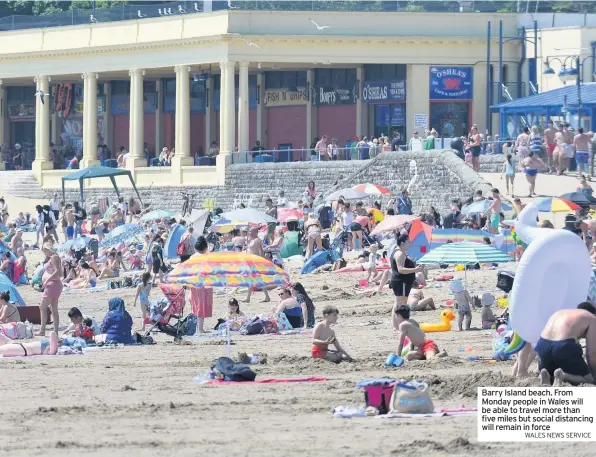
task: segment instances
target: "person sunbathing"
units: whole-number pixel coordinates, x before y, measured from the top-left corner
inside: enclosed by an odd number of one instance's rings
[[[117,272],[119,272],[118,268],[120,264],[120,261],[115,252],[111,251],[108,255],[108,257],[103,269],[100,273],[98,279],[111,278],[115,277]]]
[[[10,291],[6,291],[1,293],[0,294],[0,324],[5,324],[15,322],[20,322],[20,314],[18,309],[11,301]]]
[[[96,277],[95,272],[91,268],[88,263],[82,261],[80,264],[80,269],[79,276],[70,283],[70,289],[85,289],[95,287],[96,283]]]
[[[339,363],[343,361],[353,361],[352,357],[342,348],[331,326],[336,324],[339,314],[339,310],[332,306],[326,306],[323,310],[323,316],[324,320],[316,325],[314,329],[313,336],[312,358],[320,358],[335,363]],[[331,344],[335,347],[335,351],[327,349]]]
[[[50,332],[49,339],[45,339],[29,342],[19,343],[21,342],[14,342],[11,339],[0,333],[0,357],[17,357],[37,355],[56,355],[59,345],[57,333],[53,331],[54,332]]]
[[[407,305],[410,306],[411,311],[423,311],[436,310],[436,306],[432,297],[425,297],[422,290],[418,288],[416,281],[412,288],[408,297]]]
[[[577,309],[566,309],[555,312],[548,320],[534,349],[539,357],[540,378],[542,385],[549,386],[553,380],[552,386],[561,386],[564,381],[574,385],[585,383],[593,384],[596,376],[596,307],[586,302],[579,305]],[[586,361],[579,341],[582,337],[586,339]]]
[[[397,354],[401,354],[404,347],[405,337],[409,339],[411,345],[411,349],[406,356],[407,360],[428,360],[437,357],[444,357],[448,354],[444,350],[440,352],[438,347],[434,341],[426,338],[425,334],[420,328],[418,323],[410,318],[410,309],[408,305],[399,305],[395,310],[393,321],[394,328],[398,333],[398,345]]]

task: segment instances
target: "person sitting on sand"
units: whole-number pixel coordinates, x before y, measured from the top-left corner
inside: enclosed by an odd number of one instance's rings
[[[85,261],[81,261],[79,265],[80,269],[79,274],[77,278],[70,282],[69,289],[85,289],[92,288],[96,286],[97,278],[95,273],[91,267]]]
[[[488,293],[484,293],[481,298],[482,308],[481,315],[482,329],[489,329],[496,325],[497,321],[497,317],[493,313],[490,307],[494,304],[495,298],[492,294]]]
[[[117,257],[115,252],[110,252],[106,262],[97,279],[111,278],[115,277],[117,271],[120,263]]]
[[[420,328],[418,323],[410,318],[410,309],[408,305],[400,305],[395,308],[393,319],[394,328],[398,331],[398,343],[397,354],[402,354],[406,336],[410,341],[411,349],[406,356],[407,360],[428,360],[437,357],[443,357],[447,355],[445,351],[439,351],[438,347],[434,341],[430,339],[426,339],[426,335]]]
[[[291,326],[296,329],[303,327],[303,317],[307,317],[304,321],[305,325],[308,323],[308,315],[307,304],[304,302],[299,304],[296,298],[292,296],[291,288],[285,287],[279,292],[280,302],[278,306],[275,310],[275,313],[284,313]]]
[[[432,297],[425,297],[423,293],[422,289],[419,288],[420,285],[425,286],[424,274],[420,272],[416,274],[416,279],[408,297],[407,305],[409,306],[412,311],[423,311],[436,310],[436,306]]]
[[[77,336],[77,330],[83,325],[85,321],[91,321],[91,327],[95,335],[100,334],[100,329],[95,319],[89,316],[83,315],[81,311],[77,307],[73,307],[68,311],[68,316],[71,322],[66,329],[62,332],[61,337],[62,338],[69,336]]]
[[[18,309],[11,301],[10,291],[6,291],[1,293],[0,294],[0,324],[6,324],[14,322],[20,322],[20,314]]]
[[[0,357],[17,357],[39,355],[56,355],[59,346],[57,334],[55,331],[50,332],[49,339],[43,339],[35,341],[22,343],[18,342],[15,342],[1,333],[0,334]]]
[[[454,301],[458,317],[458,327],[459,331],[463,331],[463,323],[465,319],[465,330],[469,330],[471,325],[473,300],[468,291],[464,287],[461,279],[457,278],[452,280],[451,279],[450,287],[451,291],[454,295]]]
[[[579,305],[577,309],[566,309],[555,312],[548,320],[535,346],[535,350],[539,357],[540,380],[543,386],[550,386],[552,380],[554,386],[561,386],[564,381],[574,385],[585,383],[593,384],[596,376],[596,307],[586,302]],[[586,338],[586,352],[587,364],[584,358],[582,348],[578,341],[582,338]]]
[[[326,306],[323,310],[323,321],[318,323],[314,328],[313,337],[312,358],[320,358],[335,363],[339,363],[343,361],[354,361],[351,357],[341,346],[337,339],[334,331],[330,326],[336,324],[339,314],[339,310],[332,306]],[[327,349],[332,343],[335,347],[335,351]]]
[[[119,297],[115,297],[109,300],[109,311],[105,316],[100,329],[101,335],[95,339],[107,343],[114,342],[124,344],[130,344],[133,342],[132,337],[132,327],[133,323],[132,318],[125,308],[124,300]]]

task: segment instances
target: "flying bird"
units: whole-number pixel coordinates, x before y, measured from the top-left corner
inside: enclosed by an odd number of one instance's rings
[[[231,9],[236,9],[238,8],[232,5],[232,1],[230,0],[228,0],[227,5],[228,3],[228,8]]]
[[[198,6],[198,4],[196,1],[194,4],[194,8],[195,12],[200,12],[200,10]]]
[[[138,18],[143,18],[147,16],[146,14],[142,14],[140,9],[139,11],[138,9],[138,13],[137,11]]]
[[[90,15],[90,23],[97,23],[97,19],[92,15]]]
[[[35,96],[39,96],[42,103],[42,104],[46,104],[44,102],[45,97],[45,93],[41,90],[37,90],[35,94]]]
[[[181,6],[183,5],[178,5],[178,12],[181,14],[185,14],[188,12]]]
[[[323,31],[326,29],[332,27],[330,26],[321,26],[318,24],[313,20],[309,17],[310,22],[315,25],[318,30]]]

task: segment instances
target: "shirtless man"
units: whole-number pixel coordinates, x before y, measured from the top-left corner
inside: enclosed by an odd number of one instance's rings
[[[56,355],[58,348],[58,338],[56,332],[51,332],[48,339],[44,339],[36,341],[22,343],[14,341],[0,333],[0,357],[18,357],[36,355]]]
[[[445,351],[440,352],[438,347],[434,341],[430,339],[426,339],[426,335],[420,328],[418,323],[410,318],[410,309],[408,305],[400,305],[395,310],[393,321],[394,327],[398,332],[398,342],[397,354],[401,354],[404,347],[405,338],[409,337],[411,348],[406,357],[407,360],[428,360],[435,357],[443,357],[447,355]]]
[[[567,310],[559,310],[552,315],[545,326],[537,343],[535,349],[540,359],[539,365],[540,373],[541,384],[549,387],[554,377],[553,386],[561,386],[564,381],[575,385],[586,383],[593,384],[596,376],[596,310],[590,303],[581,303],[577,309]],[[586,353],[587,365],[583,355],[582,348],[579,343],[580,338],[586,338]]]
[[[64,213],[63,217],[66,223],[65,230],[64,234],[67,240],[70,240],[74,238],[74,234],[75,218],[73,210],[72,205],[68,204],[64,208]]]
[[[500,193],[497,188],[493,188],[491,192],[492,192],[493,199],[489,207],[484,215],[487,216],[490,212],[490,228],[489,226],[490,233],[497,234],[501,219],[500,216],[502,204]]]
[[[248,242],[246,250],[248,253],[256,255],[261,257],[265,257],[265,252],[263,248],[262,243],[258,235],[258,227],[251,227],[249,231]],[[267,287],[262,289],[265,295],[265,299],[261,302],[269,302],[270,300]],[[242,302],[249,303],[253,290],[251,286],[248,290],[247,298]],[[272,290],[276,286],[271,286],[268,290]]]
[[[582,229],[582,237],[588,249],[591,249],[593,243],[596,238],[596,220],[592,219],[587,219],[583,220],[579,220],[574,223],[575,229]],[[589,230],[591,233],[591,239],[586,235]]]
[[[342,348],[337,339],[334,330],[330,327],[337,322],[339,313],[338,309],[332,306],[326,306],[323,310],[323,316],[324,320],[315,326],[313,334],[312,358],[319,358],[330,361],[334,363],[339,363],[343,361],[353,361],[350,355]],[[332,343],[336,350],[332,351],[327,348]]]
[[[563,127],[563,131],[565,138],[566,148],[564,158],[565,156],[565,167],[568,171],[570,167],[570,162],[574,155],[573,140],[574,142],[574,135],[569,129],[569,124],[565,123]]]
[[[558,127],[558,131],[555,135],[556,146],[553,153],[553,159],[558,173],[556,174],[560,175],[564,174],[565,168],[565,157],[567,146],[566,140],[566,136],[563,130],[563,126],[561,123]]]
[[[573,139],[573,147],[575,151],[577,165],[578,177],[582,177],[582,173],[588,173],[589,152],[591,151],[591,140],[589,136],[585,134],[583,128],[577,128],[577,134]]]
[[[553,160],[553,153],[555,149],[556,145],[555,134],[556,136],[557,131],[554,127],[554,123],[551,119],[548,123],[548,128],[544,132],[544,139],[548,160],[548,164],[550,168],[550,173],[556,170],[556,166]]]

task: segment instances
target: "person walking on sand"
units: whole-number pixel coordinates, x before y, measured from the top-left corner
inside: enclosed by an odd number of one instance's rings
[[[40,313],[41,325],[40,330],[37,336],[45,336],[45,331],[48,319],[48,309],[51,309],[53,325],[56,333],[59,329],[59,319],[58,304],[63,288],[63,284],[61,280],[62,270],[62,264],[60,258],[54,251],[49,260],[45,265],[42,280],[43,293],[40,305]]]
[[[265,252],[261,241],[258,235],[258,227],[251,227],[249,231],[248,243],[247,248],[247,253],[255,255],[262,257],[265,257]],[[246,299],[242,301],[249,304],[253,290],[252,287],[249,287]],[[267,288],[264,288],[263,290],[265,297],[262,302],[269,302],[270,300]]]
[[[505,176],[506,186],[507,195],[512,195],[510,196],[515,197],[514,192],[515,168],[513,163],[511,154],[507,154],[506,160],[503,164],[501,179]],[[511,185],[511,194],[510,191],[510,183]]]
[[[213,288],[196,288],[194,287],[190,289],[190,300],[192,311],[197,317],[197,331],[200,333],[205,333],[204,324],[205,319],[212,317],[213,311]],[[199,236],[195,245],[195,249],[199,255],[204,255],[208,254],[208,243],[204,236]]]
[[[553,160],[553,154],[555,150],[556,145],[556,141],[555,137],[558,130],[554,127],[554,123],[551,119],[548,122],[548,128],[544,132],[544,142],[546,150],[547,157],[549,169],[549,173],[554,173],[557,169],[556,164]]]
[[[406,305],[412,286],[414,282],[416,273],[425,271],[423,267],[416,267],[414,260],[407,256],[408,249],[410,245],[410,241],[408,233],[397,235],[396,246],[390,256],[391,276],[390,286],[394,293],[395,299],[394,310],[401,305]]]

